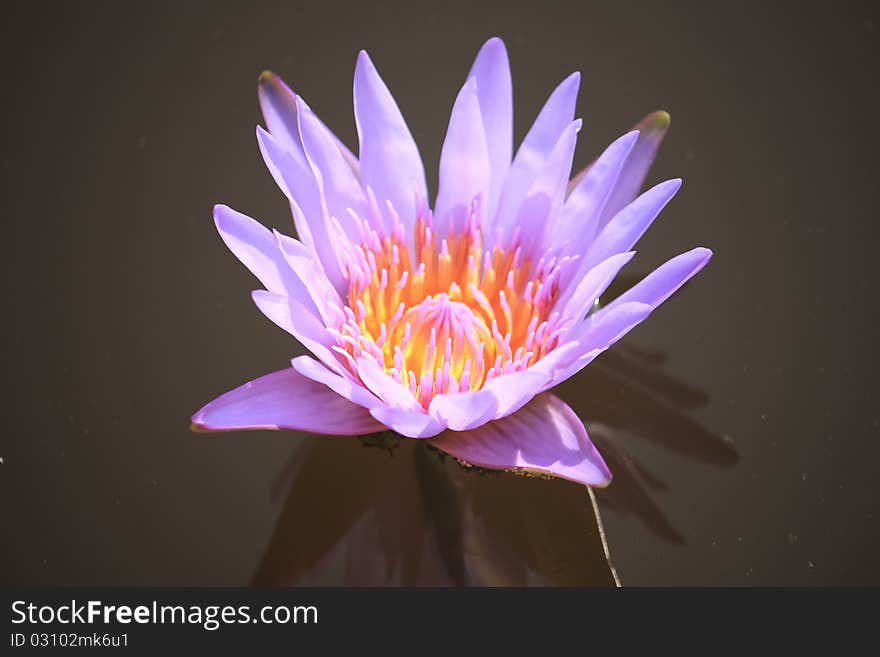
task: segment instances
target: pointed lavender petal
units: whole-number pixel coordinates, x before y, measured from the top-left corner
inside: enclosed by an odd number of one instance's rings
[[[341,376],[331,371],[320,362],[309,356],[304,355],[292,359],[291,364],[294,369],[303,376],[325,385],[336,393],[354,403],[369,409],[382,404],[381,400],[370,392],[358,381],[354,381],[351,377]]]
[[[544,372],[531,369],[496,377],[486,382],[482,389],[492,393],[496,400],[496,411],[493,419],[497,419],[514,413],[527,403],[546,386],[550,377]]]
[[[595,314],[597,320],[603,315],[609,313],[620,305],[636,302],[655,308],[661,304],[689,279],[701,270],[708,262],[712,256],[712,251],[703,247],[697,247],[666,262],[626,292]]]
[[[274,294],[261,290],[252,292],[253,301],[264,315],[279,327],[289,333],[333,371],[341,374],[344,370],[330,348],[334,342],[318,316],[308,311],[304,304],[297,298]]]
[[[535,255],[543,253],[545,244],[545,234],[553,229],[556,219],[563,204],[565,191],[574,155],[577,138],[582,122],[578,119],[569,124],[563,132],[541,169],[537,174],[518,211],[515,226],[520,229],[524,241]]]
[[[441,155],[439,169],[439,188],[434,210],[434,223],[439,239],[444,239],[449,231],[461,233],[465,224],[471,203],[475,197],[486,195],[490,182],[490,161],[478,97],[476,80],[470,77],[460,91],[453,108]]]
[[[538,172],[556,145],[563,132],[573,120],[580,78],[580,73],[574,73],[564,80],[554,91],[545,104],[519,148],[508,171],[503,184],[497,214],[494,220],[489,216],[487,226],[507,231],[513,226],[523,198],[532,185]]]
[[[671,259],[625,293],[575,327],[565,337],[577,344],[577,357],[554,376],[551,386],[567,379],[582,369],[606,349],[644,319],[658,306],[705,266],[713,254],[709,249],[699,247]]]
[[[320,314],[325,326],[339,326],[345,319],[341,309],[344,305],[339,295],[327,279],[322,267],[313,254],[311,250],[299,241],[273,230],[278,247],[289,266],[304,284],[313,302]]]
[[[436,435],[446,428],[446,423],[432,416],[425,411],[408,388],[393,379],[374,361],[368,358],[361,358],[357,360],[358,374],[361,380],[368,389],[382,400],[384,404],[371,408],[370,412],[376,419],[389,428],[407,437],[414,438],[423,438]]]
[[[206,405],[192,417],[193,428],[199,431],[224,431],[248,429],[287,429],[337,435],[359,435],[379,431],[384,428],[370,416],[367,410],[341,397],[325,386],[302,376],[290,367],[258,378],[222,395]]]
[[[577,373],[646,318],[653,308],[645,303],[629,302],[620,305],[604,314],[595,313],[573,328],[565,338],[577,346],[568,351],[568,356],[554,372],[548,388],[558,384]]]
[[[644,182],[650,167],[669,128],[670,122],[670,115],[664,111],[657,111],[643,118],[633,129],[639,131],[639,139],[629,156],[612,195],[606,204],[599,222],[600,231],[610,219],[637,196]]]
[[[562,81],[550,95],[516,153],[514,160],[518,167],[533,170],[539,168],[541,162],[552,150],[563,131],[573,120],[580,80],[580,74],[575,72]]]
[[[334,217],[343,228],[350,241],[359,241],[361,231],[349,213],[349,209],[360,217],[367,217],[367,201],[359,181],[346,162],[329,132],[301,99],[297,97],[296,101],[298,110],[300,134],[305,155],[310,164],[322,196],[326,216]]]
[[[484,205],[485,216],[492,216],[497,205],[502,183],[511,162],[513,135],[513,105],[511,74],[507,52],[503,41],[494,36],[486,42],[478,53],[468,76],[476,79],[480,111],[485,132],[490,164],[490,182]]]
[[[606,308],[607,312],[596,312],[571,329],[566,338],[577,342],[580,355],[599,350],[604,350],[625,335],[628,331],[647,317],[653,309],[650,305],[634,301],[617,305],[613,308]]]
[[[618,189],[621,193],[609,202],[609,208],[618,211],[637,195],[669,126],[670,120],[668,113],[661,111],[657,111],[646,116],[631,129],[640,133],[639,139],[633,151],[632,161],[627,166],[621,177],[621,185]],[[569,195],[587,174],[594,163],[591,163],[578,172],[571,180],[568,187]]]
[[[494,418],[498,419],[509,415],[517,411],[526,404],[536,395],[551,385],[555,372],[570,361],[578,347],[576,343],[569,343],[558,347],[526,370],[502,375],[488,380],[481,389],[490,392],[496,398],[497,407]]]
[[[226,206],[218,205],[214,207],[214,221],[223,241],[233,253],[261,282],[272,293],[290,295],[299,299],[311,314],[315,314],[317,309],[311,299],[305,284],[291,268],[279,248],[276,240],[271,232],[255,220]]]
[[[416,198],[427,199],[427,191],[423,164],[416,145],[400,111],[390,92],[380,77],[366,52],[362,51],[358,56],[354,80],[354,109],[360,145],[360,168],[362,184],[373,190],[385,219],[386,227],[390,227],[390,217],[387,211],[386,201],[390,201],[405,228],[410,228],[415,224]]]
[[[320,191],[300,143],[299,148],[288,150],[276,137],[257,125],[256,134],[261,154],[267,167],[276,183],[288,199],[296,204],[303,212],[303,217],[294,217],[295,222],[304,219],[313,221],[315,217],[320,217],[322,209]],[[307,228],[305,232],[312,234],[312,230]],[[298,232],[301,226],[297,223]]]
[[[357,362],[358,374],[365,386],[388,405],[425,414],[426,413],[410,390],[405,386],[391,378],[377,362],[369,358],[359,358]]]
[[[589,246],[581,265],[583,270],[593,267],[610,256],[630,249],[647,230],[658,215],[674,196],[681,186],[681,179],[673,179],[659,184],[647,191],[617,213],[605,226],[596,238]]]
[[[394,406],[381,405],[370,409],[370,414],[384,426],[406,437],[413,438],[427,438],[435,436],[446,429],[446,425],[426,413]]]
[[[295,95],[279,76],[269,71],[265,71],[259,76],[258,89],[258,97],[261,108],[268,130],[286,150],[303,152],[302,144],[299,133],[297,109],[295,101]]]
[[[466,431],[481,425],[495,418],[498,405],[496,397],[489,390],[480,390],[471,392],[436,395],[431,401],[429,407],[429,414],[442,424],[455,431]]]
[[[298,151],[303,154],[303,145],[300,137],[299,126],[299,120],[294,92],[288,87],[280,77],[269,71],[264,71],[260,76],[258,86],[258,93],[259,101],[268,130],[285,149]],[[345,145],[321,122],[321,126],[333,141],[346,163],[357,177],[359,167],[357,159]]]
[[[587,174],[567,198],[554,231],[554,246],[564,248],[566,253],[581,255],[596,235],[601,213],[612,193],[619,176],[638,138],[638,133],[630,132],[614,141],[590,168]]]
[[[581,421],[567,405],[554,395],[541,394],[514,414],[503,419],[491,422],[469,432],[446,432],[431,441],[431,445],[440,449],[461,460],[476,466],[497,469],[515,469],[552,475],[591,486],[605,486],[611,481],[611,474],[589,437]]]
[[[592,267],[588,271],[572,288],[570,294],[561,297],[556,307],[560,312],[563,318],[573,318],[579,321],[583,319],[598,297],[604,292],[614,279],[619,271],[631,260],[635,253],[631,251],[613,255]]]
[[[329,281],[339,293],[347,287],[334,248],[334,233],[326,218],[319,187],[308,161],[304,156],[300,159],[280,146],[274,137],[258,126],[257,131],[258,142],[265,161],[276,182],[288,198],[294,209],[294,217],[299,235],[315,253]],[[307,243],[303,232],[309,236]]]

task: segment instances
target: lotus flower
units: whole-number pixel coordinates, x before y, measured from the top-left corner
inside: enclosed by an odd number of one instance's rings
[[[354,106],[360,153],[356,158],[297,95],[271,72],[260,77],[259,97],[268,130],[257,127],[257,139],[267,167],[291,204],[298,240],[267,229],[254,220],[225,206],[215,206],[214,220],[224,242],[266,288],[252,293],[258,309],[315,355],[294,357],[291,366],[245,384],[211,401],[192,417],[195,430],[289,429],[336,435],[360,435],[389,429],[408,438],[430,440],[431,445],[470,465],[553,475],[596,487],[609,484],[611,474],[574,411],[547,390],[578,372],[641,321],[708,262],[712,252],[700,247],[671,259],[611,303],[599,308],[597,299],[634,254],[631,248],[680,187],[681,180],[669,180],[636,197],[668,125],[668,114],[657,112],[611,144],[587,170],[568,182],[581,121],[573,119],[580,74],[572,74],[554,90],[512,158],[512,92],[509,62],[503,42],[493,37],[481,48],[453,107],[440,159],[438,193],[431,209],[420,154],[395,101],[366,52],[359,53],[354,76]]]

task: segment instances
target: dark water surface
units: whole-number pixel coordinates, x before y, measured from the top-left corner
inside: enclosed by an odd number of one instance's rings
[[[193,435],[188,428],[190,414],[215,395],[283,365],[300,349],[256,311],[248,295],[257,283],[222,244],[212,225],[211,206],[221,201],[290,233],[289,210],[260,159],[253,131],[260,118],[255,89],[261,69],[279,72],[350,146],[356,144],[350,81],[358,49],[368,49],[408,119],[433,182],[451,103],[480,44],[492,34],[505,38],[513,67],[516,136],[520,139],[549,91],[572,70],[583,71],[577,168],[652,109],[670,110],[673,125],[648,182],[681,176],[685,186],[641,242],[625,274],[630,283],[667,258],[698,244],[714,248],[709,267],[620,344],[555,391],[578,412],[616,476],[597,496],[614,564],[624,585],[880,584],[877,465],[880,455],[876,329],[878,10],[872,5],[621,3],[477,5],[243,3],[232,7],[91,3],[7,3],[0,42],[4,63],[2,140],[6,397],[0,452],[0,505],[4,535],[0,582],[7,584],[479,583],[613,584],[588,491],[568,482],[472,472],[412,442],[399,445],[393,455],[350,439],[270,432]]]

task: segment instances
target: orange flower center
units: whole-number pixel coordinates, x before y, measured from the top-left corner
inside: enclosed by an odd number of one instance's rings
[[[405,240],[398,224],[392,236],[381,237],[374,231],[365,230],[363,242],[348,254],[349,289],[344,310],[346,321],[338,328],[336,349],[353,368],[358,357],[374,358],[392,378],[410,389],[425,409],[434,395],[478,390],[492,377],[525,369],[555,348],[561,328],[560,317],[551,311],[558,292],[559,271],[564,262],[551,257],[532,262],[521,246],[484,248],[482,231],[472,213],[463,232],[439,240],[423,219],[417,220],[411,244]]]

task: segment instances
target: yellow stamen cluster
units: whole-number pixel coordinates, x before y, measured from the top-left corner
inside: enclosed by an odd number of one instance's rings
[[[472,212],[463,230],[440,239],[423,218],[417,221],[411,241],[405,239],[398,224],[389,236],[379,236],[375,231],[364,229],[362,243],[349,253],[346,266],[350,284],[344,312],[346,320],[338,327],[336,352],[355,370],[358,358],[373,358],[392,378],[410,389],[425,409],[434,395],[477,390],[493,377],[525,369],[556,347],[560,330],[559,316],[551,311],[557,295],[560,264],[555,258],[530,259],[522,245],[486,248],[478,220]]]

